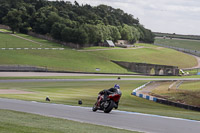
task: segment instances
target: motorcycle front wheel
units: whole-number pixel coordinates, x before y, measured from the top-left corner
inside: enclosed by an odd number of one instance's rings
[[[95,113],[97,110],[97,103],[95,103],[92,108],[92,109]]]

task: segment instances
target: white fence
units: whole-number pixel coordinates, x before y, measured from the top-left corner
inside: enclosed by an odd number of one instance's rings
[[[0,50],[64,50],[64,48],[0,48]]]

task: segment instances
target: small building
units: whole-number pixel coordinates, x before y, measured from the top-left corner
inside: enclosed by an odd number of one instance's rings
[[[100,44],[100,46],[109,47],[115,47],[115,45],[112,40],[106,40],[104,43]]]
[[[126,40],[119,40],[115,43],[118,45],[129,45],[130,43]]]
[[[115,44],[116,46],[126,48],[134,47],[136,46],[132,44],[132,46],[129,41],[125,40],[118,40]]]

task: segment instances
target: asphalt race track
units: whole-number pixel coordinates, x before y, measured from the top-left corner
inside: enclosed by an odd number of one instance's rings
[[[10,79],[6,80],[0,80],[0,83],[17,82],[60,82],[75,81],[116,81],[120,79],[114,78],[100,78],[98,79],[14,79],[8,80]],[[200,80],[200,78],[122,78],[119,80],[129,81],[134,80],[132,81],[137,80],[150,81],[148,80],[155,81],[163,81],[182,80],[180,81],[189,80],[193,81],[196,80]]]
[[[200,131],[200,121],[182,119],[176,118],[159,116],[155,115],[142,114],[140,113],[120,111],[112,111],[111,113],[107,114],[100,111],[94,112],[92,112],[91,108],[86,107],[72,106],[59,104],[43,103],[36,102],[32,101],[25,101],[10,99],[6,99],[0,98],[0,109],[5,109],[36,114],[53,117],[60,118],[77,121],[82,122],[108,126],[117,128],[130,130],[134,131],[138,131],[151,133],[196,133]]]

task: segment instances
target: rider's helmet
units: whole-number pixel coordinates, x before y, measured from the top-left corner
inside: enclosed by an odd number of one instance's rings
[[[115,84],[114,87],[116,89],[120,89],[120,86],[117,84]]]

